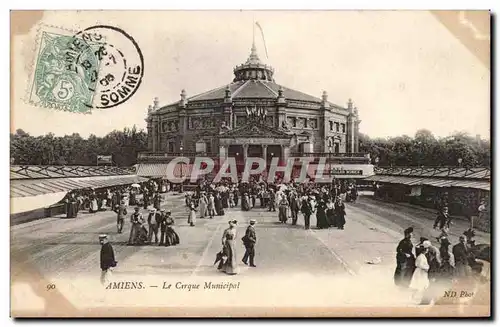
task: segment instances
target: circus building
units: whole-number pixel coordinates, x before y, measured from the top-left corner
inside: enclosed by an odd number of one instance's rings
[[[230,83],[197,95],[189,96],[186,90],[181,91],[179,100],[166,106],[160,106],[158,97],[154,99],[154,104],[149,106],[147,119],[148,151],[138,155],[138,174],[142,176],[157,177],[165,176],[167,163],[174,158],[180,156],[191,158],[204,155],[219,160],[233,156],[240,167],[247,157],[261,157],[269,164],[273,158],[278,157],[283,162],[293,157],[327,158],[327,162],[338,178],[359,178],[374,174],[368,155],[358,153],[359,145],[358,137],[360,121],[357,109],[349,98],[345,107],[328,102],[328,93],[324,90],[319,98],[284,86],[277,82],[274,69],[261,61],[254,43],[247,61],[233,69],[234,77]],[[188,175],[191,168],[187,165],[175,174]]]

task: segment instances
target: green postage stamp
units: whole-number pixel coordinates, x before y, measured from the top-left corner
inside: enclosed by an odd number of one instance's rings
[[[82,34],[66,35],[46,31],[42,31],[40,36],[38,54],[36,58],[29,100],[33,104],[37,106],[80,113],[90,113],[97,83],[101,55],[102,43],[87,39]]]
[[[78,113],[90,113],[92,109],[106,109],[118,106],[132,97],[140,86],[144,73],[144,58],[137,42],[128,34],[118,27],[105,25],[95,25],[76,32],[46,26],[40,27],[31,82],[28,91],[29,102],[34,106],[68,111]]]

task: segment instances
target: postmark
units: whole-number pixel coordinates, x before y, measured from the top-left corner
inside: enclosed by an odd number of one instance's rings
[[[144,62],[142,53],[136,41],[128,34],[121,29],[113,26],[100,25],[89,27],[79,32],[69,33],[65,30],[57,31],[43,30],[40,37],[38,53],[35,64],[33,78],[29,95],[29,102],[36,106],[62,110],[78,113],[90,113],[92,109],[104,109],[116,107],[131,98],[140,86],[144,72]]]

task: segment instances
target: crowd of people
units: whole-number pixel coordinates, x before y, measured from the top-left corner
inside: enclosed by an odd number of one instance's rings
[[[194,191],[185,193],[185,203],[188,213],[187,221],[189,226],[196,226],[197,218],[212,219],[216,216],[224,216],[227,208],[235,208],[242,211],[259,210],[276,213],[279,224],[287,224],[291,219],[291,225],[297,225],[302,214],[304,228],[309,230],[311,215],[316,214],[316,229],[335,228],[343,230],[346,224],[345,201],[355,202],[358,195],[356,185],[342,181],[335,181],[330,184],[283,183],[278,180],[274,183],[251,181],[247,183],[232,183],[228,181],[217,183],[206,181],[200,182]],[[404,239],[399,242],[396,251],[396,267],[394,279],[396,285],[412,290],[412,298],[422,304],[432,303],[437,296],[455,280],[469,277],[481,271],[482,263],[476,260],[473,249],[475,233],[473,229],[466,230],[460,237],[458,243],[452,246],[448,235],[451,221],[445,204],[439,211],[434,227],[442,230],[435,246],[430,239],[421,237],[417,245],[413,245],[413,227],[404,230]],[[162,199],[156,182],[150,181],[137,187],[121,187],[100,192],[83,192],[70,195],[68,203],[76,200],[78,209],[86,201],[97,201],[97,211],[110,206],[117,214],[117,232],[122,234],[129,204],[136,206],[130,216],[131,225],[128,245],[145,245],[172,246],[180,243],[180,237],[174,229],[175,222],[170,211],[161,208]],[[251,219],[244,235],[241,239],[245,248],[245,252],[242,258],[238,257],[236,243],[239,239],[237,231],[238,222],[232,218],[222,236],[222,250],[215,255],[218,270],[231,275],[238,274],[238,261],[255,268],[255,248],[257,240],[255,219]],[[146,219],[141,212],[141,206],[150,210]]]
[[[476,260],[476,256],[473,250],[475,246],[475,230],[469,229],[459,236],[459,242],[452,247],[448,235],[441,235],[437,241],[437,245],[434,245],[431,240],[421,236],[418,243],[415,247],[412,242],[414,231],[413,227],[409,227],[404,232],[404,237],[399,243],[396,250],[396,269],[394,275],[394,280],[396,285],[404,288],[408,288],[412,290],[412,299],[418,303],[423,304],[430,304],[434,302],[437,297],[443,296],[445,290],[449,288],[455,281],[459,282],[473,276],[479,276],[483,265],[481,261]]]
[[[188,222],[191,226],[195,226],[197,217],[202,218],[211,218],[225,215],[225,209],[240,206],[242,211],[248,211],[260,208],[272,212],[278,212],[278,222],[286,224],[290,218],[292,226],[297,224],[300,213],[304,216],[304,228],[310,229],[310,218],[315,212],[317,219],[317,228],[321,229],[333,227],[343,230],[346,223],[345,205],[344,201],[355,202],[358,196],[356,184],[337,180],[330,184],[300,184],[292,182],[284,183],[278,180],[274,183],[258,182],[254,181],[239,183],[232,183],[228,181],[223,181],[217,184],[204,181],[197,186],[194,192],[185,193],[185,202],[189,212]]]
[[[167,246],[179,244],[180,240],[178,235],[173,228],[175,222],[170,211],[161,208],[163,198],[161,194],[169,191],[170,185],[160,181],[151,180],[138,184],[110,187],[96,190],[88,188],[70,192],[63,201],[66,207],[66,218],[76,218],[81,210],[91,213],[100,211],[111,210],[117,213],[117,231],[120,235],[123,231],[125,220],[128,214],[127,209],[130,206],[135,206],[134,212],[130,214],[131,230],[128,245],[136,245],[155,244]],[[141,206],[145,209],[149,209],[149,213],[146,220],[140,211]]]
[[[328,185],[312,183],[307,184],[291,182],[287,183],[277,180],[273,183],[260,182],[256,181],[233,183],[228,180],[215,183],[206,180],[199,183],[193,192],[186,192],[185,197],[185,204],[188,211],[188,224],[192,227],[196,226],[197,218],[204,219],[212,219],[216,216],[225,216],[227,208],[237,208],[244,212],[252,210],[263,210],[269,212],[277,212],[278,223],[287,224],[290,219],[292,225],[297,225],[300,214],[304,217],[304,229],[310,229],[311,216],[315,213],[317,222],[316,228],[324,229],[333,227],[342,230],[346,224],[345,201],[355,202],[358,195],[356,184],[338,180]],[[237,220],[229,220],[229,226],[224,232],[222,238],[223,249],[217,254],[215,263],[219,262],[218,269],[228,274],[236,274],[238,270],[235,243],[237,236],[236,228]],[[256,233],[254,228],[256,221],[252,219],[242,240],[246,250],[242,259],[243,263],[256,268],[254,259],[255,253]]]
[[[87,188],[74,190],[68,193],[64,199],[66,216],[68,218],[76,218],[81,211],[85,211],[89,213],[94,213],[99,211],[114,210],[124,201],[125,206],[132,206],[136,205],[143,206],[145,210],[151,204],[158,210],[160,210],[161,197],[160,193],[168,192],[170,187],[168,183],[163,183],[152,180],[149,181],[138,184],[115,186],[97,189]]]

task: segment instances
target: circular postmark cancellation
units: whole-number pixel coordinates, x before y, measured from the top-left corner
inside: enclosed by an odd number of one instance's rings
[[[123,103],[134,95],[141,83],[144,73],[144,61],[142,53],[136,41],[129,35],[121,29],[113,26],[98,25],[89,27],[72,35],[44,32],[41,39],[39,51],[36,63],[33,85],[30,94],[30,101],[36,105],[76,112],[88,112],[92,109],[103,109],[115,107]]]

